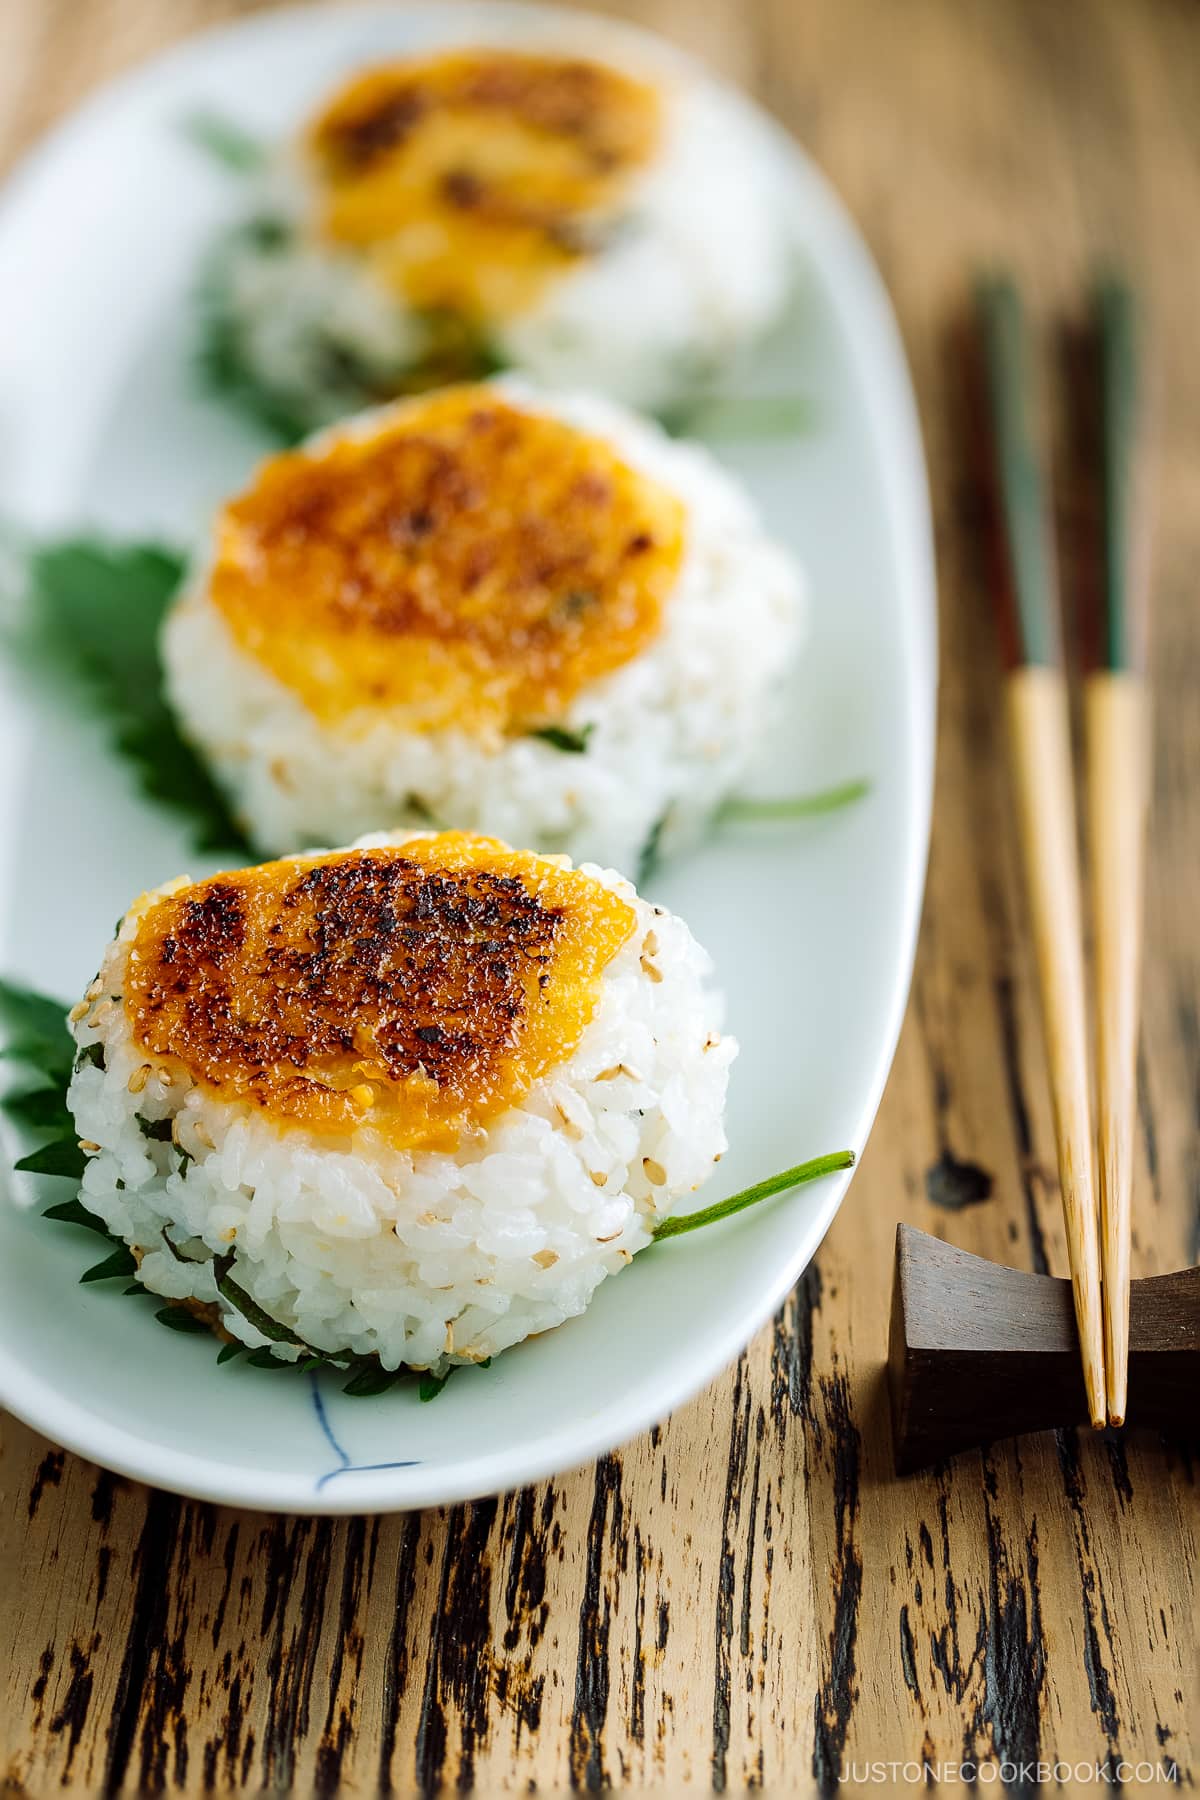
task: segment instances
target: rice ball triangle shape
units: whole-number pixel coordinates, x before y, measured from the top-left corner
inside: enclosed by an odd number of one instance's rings
[[[589,388],[650,411],[684,403],[780,314],[791,287],[793,257],[775,158],[759,122],[732,96],[669,52],[613,53],[610,35],[579,31],[560,46],[457,45],[365,66],[337,86],[250,185],[244,222],[220,245],[208,278],[208,303],[227,357],[287,415],[312,427],[366,404],[444,382],[513,367],[555,388]]]
[[[616,872],[513,850],[498,840],[461,833],[396,834],[153,890],[131,905],[70,1021],[78,1051],[68,1099],[87,1158],[80,1200],[132,1249],[144,1287],[195,1312],[223,1336],[291,1362],[318,1355],[342,1364],[433,1370],[480,1362],[585,1310],[598,1285],[652,1241],[653,1227],[704,1181],[726,1146],[722,1120],[734,1040],[723,1033],[708,959],[681,920],[647,902]]]
[[[596,396],[551,396],[508,378],[455,386],[362,414],[263,464],[246,490],[219,512],[210,542],[164,626],[162,649],[169,701],[256,845],[266,855],[406,826],[470,829],[635,872],[650,847],[668,855],[696,838],[741,777],[771,719],[773,699],[799,647],[804,583],[794,558],[768,537],[742,489],[702,448],[669,439],[658,427]]]

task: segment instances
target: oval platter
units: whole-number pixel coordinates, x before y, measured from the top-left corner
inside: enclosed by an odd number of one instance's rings
[[[727,1118],[731,1146],[702,1203],[827,1149],[863,1148],[889,1071],[910,982],[929,830],[936,688],[935,600],[929,505],[914,400],[897,329],[880,279],[856,231],[820,174],[788,137],[755,111],[783,169],[800,273],[796,309],[752,373],[763,392],[803,397],[800,428],[711,447],[748,482],[772,530],[799,553],[811,579],[811,635],[753,784],[756,793],[789,795],[864,776],[870,791],[851,808],[783,824],[724,824],[700,851],[660,871],[649,894],[683,915],[713,955],[740,1049]],[[407,1385],[372,1399],[349,1398],[316,1378],[215,1364],[211,1343],[157,1328],[150,1309],[77,1282],[91,1246],[11,1204],[0,1204],[0,1404],[58,1442],[121,1473],[204,1499],[287,1512],[360,1513],[452,1502],[523,1484],[590,1459],[647,1428],[716,1376],[781,1303],[815,1252],[849,1185],[841,1175],[781,1197],[715,1229],[658,1246],[600,1289],[587,1315],[454,1381],[428,1406]],[[204,245],[237,204],[231,182],[187,140],[182,122],[199,110],[217,111],[268,137],[290,128],[340,73],[377,55],[464,37],[543,44],[578,21],[542,8],[474,5],[296,10],[269,15],[190,41],[102,90],[19,168],[0,206],[0,488],[4,525],[41,533],[83,529],[188,544],[267,446],[195,387],[188,300]],[[142,801],[93,720],[36,692],[7,670],[0,719],[0,969],[54,994],[78,995],[129,896],[178,872],[210,873],[172,822]],[[591,21],[636,50],[642,34]],[[45,1182],[45,1201],[64,1198],[66,1184]]]

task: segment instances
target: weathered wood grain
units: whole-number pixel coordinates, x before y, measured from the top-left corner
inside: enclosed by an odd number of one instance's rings
[[[1200,14],[1185,0],[907,0],[658,0],[624,10],[664,29],[758,91],[821,160],[859,218],[893,292],[917,382],[936,505],[943,639],[938,794],[925,921],[914,994],[892,1082],[850,1203],[782,1314],[714,1388],[618,1457],[514,1496],[400,1519],[275,1521],[155,1495],[66,1457],[10,1421],[0,1422],[0,1776],[5,1794],[81,1793],[550,1791],[603,1786],[826,1792],[873,1760],[1128,1760],[1196,1771],[1196,1461],[1146,1435],[1025,1438],[899,1483],[892,1478],[882,1387],[892,1243],[898,1216],[1014,1266],[1065,1272],[1045,1071],[1003,759],[993,643],[977,570],[946,328],[979,264],[1012,266],[1043,328],[1077,302],[1095,257],[1118,256],[1148,288],[1165,375],[1159,421],[1153,678],[1157,699],[1133,1272],[1176,1268],[1200,1254],[1200,621],[1200,360],[1193,349],[1200,308]],[[5,0],[0,15],[0,153],[6,160],[99,80],[191,29],[239,10],[227,0]],[[1067,492],[1061,515],[1069,576],[1079,502]]]

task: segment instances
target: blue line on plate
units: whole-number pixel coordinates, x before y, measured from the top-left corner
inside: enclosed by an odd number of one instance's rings
[[[315,1370],[310,1372],[309,1378],[311,1398],[320,1429],[339,1460],[342,1469],[349,1468],[351,1459],[348,1454],[339,1443],[332,1430],[320,1391]]]
[[[339,1475],[350,1472],[375,1472],[390,1469],[418,1466],[419,1458],[355,1466],[333,1432],[319,1387],[317,1373],[311,1370],[309,1377],[311,1399],[319,1427],[327,1442],[339,1460],[338,1466],[327,1471],[319,1477],[316,1483],[316,1491],[320,1492],[326,1484]]]

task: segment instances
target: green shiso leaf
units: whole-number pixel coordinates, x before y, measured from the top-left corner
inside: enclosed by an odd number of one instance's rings
[[[59,1049],[67,1032],[66,1019],[67,1007],[60,1002],[12,980],[0,978],[0,1023],[11,1031]]]
[[[150,543],[119,547],[81,538],[47,544],[35,550],[30,563],[36,602],[58,635],[69,634],[71,646],[94,678],[103,681],[109,704],[121,713],[139,713],[146,686],[159,687],[157,632],[170,600],[182,581],[186,566],[182,557]]]
[[[79,1278],[81,1284],[116,1278],[125,1278],[136,1273],[137,1263],[130,1250],[122,1244],[107,1257],[84,1272]]]
[[[537,728],[531,731],[526,735],[545,742],[561,752],[573,754],[581,754],[585,752],[590,738],[595,728],[594,723],[588,723],[578,730],[552,724]]]
[[[247,1352],[247,1346],[239,1342],[231,1341],[223,1344],[217,1355],[217,1364],[221,1365]]]
[[[316,421],[280,395],[265,387],[257,378],[246,357],[235,323],[225,314],[215,293],[200,293],[200,330],[194,365],[198,385],[212,397],[228,405],[280,447],[290,447],[300,442],[314,427]]]
[[[146,796],[190,820],[196,849],[249,855],[249,846],[206,768],[180,735],[165,700],[158,650],[158,628],[186,570],[184,560],[173,552],[148,544],[118,547],[83,538],[42,546],[30,558],[30,602],[26,649],[54,676],[69,675],[88,691],[118,750],[131,765]]]
[[[841,783],[829,789],[798,796],[759,800],[735,797],[724,803],[720,816],[724,819],[767,821],[792,819],[829,813],[857,802],[870,792],[870,781],[860,778]]]
[[[74,1047],[66,1021],[67,1005],[20,984],[0,977],[0,1031],[4,1039],[4,1057],[27,1064],[51,1085],[64,1087],[72,1069]]]
[[[276,1342],[299,1348],[307,1352],[309,1357],[337,1367],[348,1367],[354,1360],[349,1353],[324,1352],[309,1344],[292,1329],[282,1325],[263,1310],[240,1284],[235,1281],[230,1273],[234,1260],[234,1253],[230,1252],[213,1263],[218,1291],[246,1320],[265,1336]]]
[[[12,1038],[0,1046],[0,1060],[28,1065],[32,1072],[45,1073],[41,1066],[48,1053],[46,1047],[36,1038],[26,1036]],[[70,1073],[69,1052],[66,1056],[61,1050],[57,1059],[59,1063],[66,1062],[66,1075]]]
[[[454,1370],[453,1367],[441,1376],[433,1375],[427,1371],[421,1374],[419,1382],[419,1399],[423,1404],[434,1400],[440,1395]]]
[[[154,1315],[156,1322],[175,1331],[192,1334],[207,1334],[209,1328],[206,1323],[183,1306],[169,1306],[158,1311]]]
[[[342,1387],[342,1393],[352,1397],[371,1397],[386,1391],[394,1386],[400,1375],[400,1371],[389,1371],[376,1364],[367,1364],[359,1369]]]
[[[78,1181],[82,1176],[86,1163],[86,1157],[73,1138],[63,1138],[46,1144],[19,1160],[14,1166],[17,1171],[72,1179]]]
[[[59,1137],[73,1130],[73,1119],[66,1106],[62,1088],[45,1084],[4,1095],[0,1100],[0,1106],[8,1115],[19,1123],[34,1130],[53,1130]]]
[[[267,157],[264,145],[227,116],[207,109],[197,109],[183,119],[182,128],[185,137],[226,169],[241,174],[253,172],[263,165]]]
[[[658,1222],[653,1228],[652,1235],[654,1243],[698,1230],[727,1218],[770,1197],[826,1175],[852,1167],[856,1156],[850,1150],[817,1157],[766,1179],[726,1199],[694,1213],[669,1217]]]
[[[118,1242],[99,1217],[92,1213],[76,1198],[43,1209],[41,1216],[54,1222],[72,1225],[94,1232],[113,1242]]]
[[[233,1263],[233,1253],[214,1260],[213,1267],[218,1290],[243,1317],[271,1341],[301,1346],[301,1341],[293,1331],[281,1324],[260,1308],[244,1288],[234,1280],[229,1272]]]

